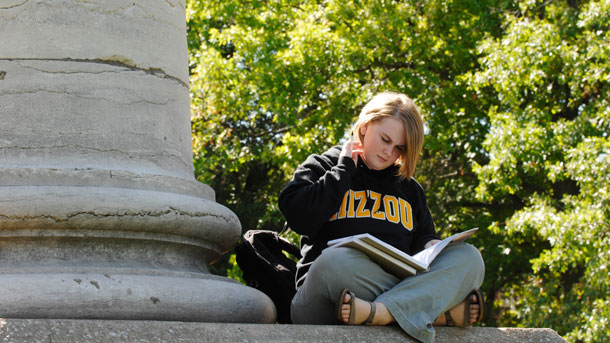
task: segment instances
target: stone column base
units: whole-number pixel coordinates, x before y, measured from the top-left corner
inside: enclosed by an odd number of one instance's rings
[[[206,266],[229,249],[239,236],[241,227],[235,214],[213,201],[177,193],[106,187],[44,186],[14,186],[0,188],[0,317],[33,318],[108,319],[219,322],[274,323],[277,313],[272,302],[265,294],[227,278],[211,275]]]
[[[232,322],[273,323],[276,317],[275,308],[268,298],[256,290],[226,278],[210,275],[199,277],[188,277],[86,273],[65,273],[63,274],[24,274],[0,275],[0,284],[2,288],[0,295],[0,316],[11,318],[52,318],[56,319],[73,318],[85,319],[152,320],[194,322]]]

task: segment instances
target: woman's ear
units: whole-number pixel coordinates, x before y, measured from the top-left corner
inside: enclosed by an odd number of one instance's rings
[[[364,136],[367,130],[368,124],[369,123],[366,123],[360,126],[360,136]]]

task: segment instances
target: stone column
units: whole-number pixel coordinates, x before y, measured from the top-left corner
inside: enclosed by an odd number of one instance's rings
[[[124,0],[5,0],[0,3],[0,318],[66,318],[133,319],[222,322],[274,322],[275,310],[270,299],[258,291],[226,278],[211,275],[206,266],[234,246],[241,232],[239,220],[231,211],[215,202],[214,190],[194,180],[189,109],[185,6],[185,0],[128,1]]]

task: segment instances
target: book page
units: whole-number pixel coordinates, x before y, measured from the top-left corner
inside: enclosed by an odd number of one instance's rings
[[[447,238],[438,243],[427,248],[412,257],[424,265],[428,268],[431,263],[436,257],[449,243],[463,241],[472,235],[479,228],[475,228],[454,235]]]
[[[426,270],[425,266],[419,261],[406,253],[383,241],[371,235],[367,235],[359,238],[359,239],[380,250],[388,254],[413,267],[418,270]]]
[[[389,260],[389,257],[418,270],[427,270],[430,264],[436,257],[449,243],[454,242],[463,241],[472,235],[479,228],[474,228],[451,236],[413,256],[411,256],[389,244],[367,233],[337,239],[329,241],[328,244],[330,247],[339,246],[348,246],[357,248],[368,253],[369,256],[376,255],[386,255],[385,260]],[[373,252],[374,248],[379,252]],[[380,256],[376,256],[378,259]]]
[[[354,236],[327,242],[331,246],[323,250],[323,252],[328,249],[332,249],[338,247],[350,247],[361,251],[365,253],[374,261],[387,271],[401,278],[404,278],[416,274],[416,269],[411,266],[375,247],[364,242],[361,238],[368,235],[367,234]]]
[[[446,239],[438,243],[425,249],[413,256],[413,258],[420,262],[427,269],[431,263],[436,257],[451,241]]]

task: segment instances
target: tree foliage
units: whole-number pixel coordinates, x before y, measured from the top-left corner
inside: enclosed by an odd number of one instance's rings
[[[483,144],[491,159],[488,164],[473,166],[479,178],[477,197],[487,202],[510,198],[516,198],[523,205],[504,222],[496,222],[490,228],[503,236],[508,248],[524,237],[539,236],[546,244],[531,261],[531,271],[522,275],[514,275],[506,294],[514,300],[514,307],[503,323],[523,323],[534,326],[559,328],[570,341],[596,342],[610,340],[610,278],[608,274],[610,238],[610,178],[609,106],[610,64],[610,2],[550,2],[528,1],[520,4],[519,16],[507,16],[502,37],[486,39],[479,44],[481,68],[469,75],[471,87],[491,98],[488,113],[491,127]]]
[[[187,8],[195,166],[197,178],[215,188],[218,201],[232,209],[240,218],[244,229],[281,229],[283,219],[277,208],[277,196],[298,164],[310,153],[318,153],[340,142],[366,100],[379,91],[392,90],[408,93],[419,104],[425,117],[427,135],[416,177],[425,187],[438,230],[443,236],[472,227],[482,228],[471,242],[482,250],[488,271],[484,287],[493,303],[486,325],[550,326],[575,343],[610,340],[606,327],[610,312],[608,265],[610,184],[608,180],[610,115],[607,96],[610,74],[609,1],[469,1],[465,0],[391,1],[279,1],[190,1]],[[223,263],[215,271],[225,273]]]

